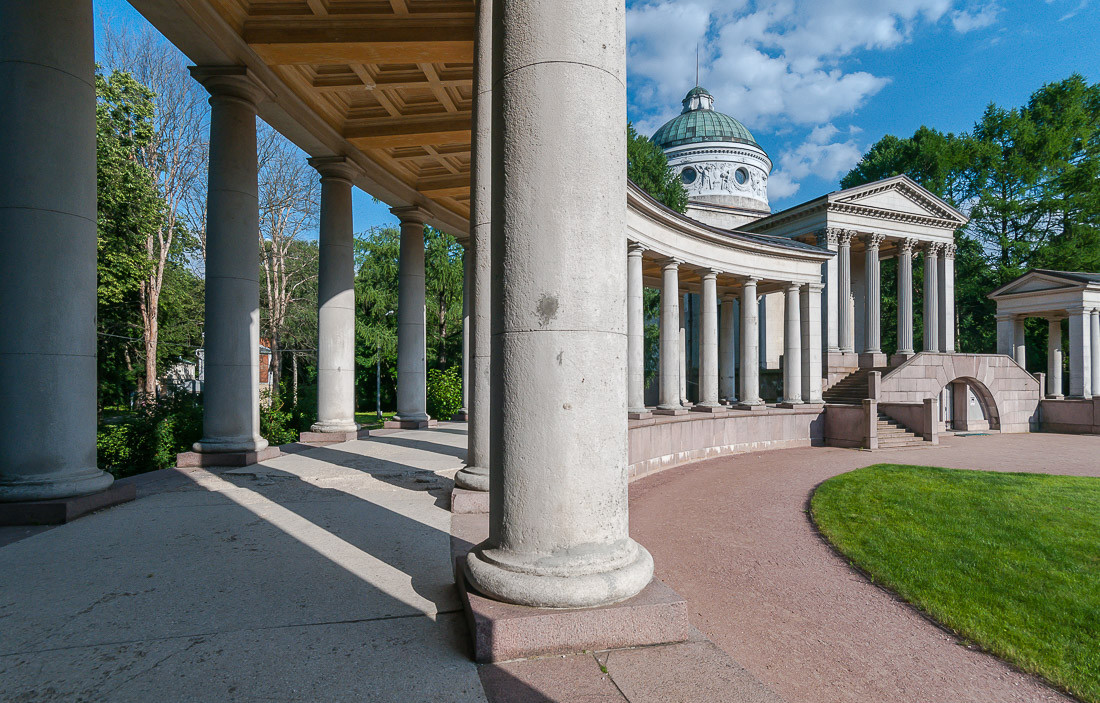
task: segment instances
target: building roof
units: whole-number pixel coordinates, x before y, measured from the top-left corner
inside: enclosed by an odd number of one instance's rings
[[[1074,272],[1070,272],[1038,269],[1034,269],[1028,273],[1039,273],[1054,277],[1061,278],[1080,283],[1096,283],[1100,284],[1100,273]]]
[[[713,96],[702,87],[698,86],[691,90],[684,99],[684,109],[682,114],[663,125],[653,136],[651,141],[664,150],[693,143],[718,142],[744,143],[759,146],[750,132],[743,124],[734,118],[709,108],[713,103]]]
[[[1031,269],[996,289],[986,296],[991,299],[997,299],[1003,296],[1019,296],[1025,294],[1037,295],[1059,291],[1078,290],[1078,291],[1093,290],[1100,286],[1100,273],[1082,272],[1072,272],[1038,269]]]

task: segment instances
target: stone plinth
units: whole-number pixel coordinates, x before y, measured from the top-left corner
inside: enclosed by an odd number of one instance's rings
[[[767,410],[767,405],[762,402],[749,405],[751,404],[738,403],[732,406],[733,409],[745,411],[762,411]]]
[[[0,526],[45,525],[64,524],[89,513],[134,500],[137,496],[134,484],[123,484],[115,483],[105,490],[93,494],[53,500],[10,503],[0,503]]]
[[[457,486],[452,490],[451,497],[451,512],[454,514],[487,514],[489,511],[489,493],[486,491],[480,491],[468,490]]]
[[[464,409],[459,411],[452,416],[451,421],[458,422],[467,422],[469,417],[468,411]]]
[[[859,368],[881,368],[887,366],[887,355],[880,352],[866,352],[859,354],[858,359]]]
[[[459,567],[457,583],[473,638],[475,661],[485,663],[532,657],[571,654],[584,651],[685,642],[690,634],[686,600],[660,581],[654,580],[636,596],[625,601],[601,607],[571,610],[530,608],[491,600],[468,588],[463,569]]]
[[[383,429],[392,430],[413,430],[435,428],[439,422],[433,418],[428,420],[389,420],[384,423]]]
[[[300,432],[299,443],[314,445],[312,444],[322,445],[340,443],[356,440],[358,437],[358,431],[351,431],[347,432]]]
[[[658,408],[653,411],[653,415],[668,416],[674,416],[685,415],[689,412],[688,408],[681,407],[679,408]]]
[[[240,467],[249,466],[278,457],[282,454],[279,448],[270,446],[258,451],[213,453],[185,452],[177,455],[177,468],[210,467]]]
[[[729,408],[727,406],[717,405],[695,405],[690,408],[690,412],[703,413],[723,413],[728,412]]]
[[[628,412],[628,420],[641,420],[648,419],[653,417],[653,412],[649,411],[643,412]]]

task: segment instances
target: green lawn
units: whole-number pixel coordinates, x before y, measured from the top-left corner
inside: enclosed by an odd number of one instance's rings
[[[1025,670],[1041,676],[1087,702],[1100,703],[1100,479],[1016,473],[1001,473],[879,464],[835,477],[818,486],[810,504],[814,521],[834,546],[872,577],[959,634]]]
[[[382,422],[377,421],[377,416],[375,412],[361,412],[355,414],[356,422],[362,426],[362,429],[376,429],[382,427]],[[394,416],[395,412],[383,412],[383,421],[388,420]]]

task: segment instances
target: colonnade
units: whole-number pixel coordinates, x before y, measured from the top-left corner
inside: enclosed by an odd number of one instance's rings
[[[923,351],[953,353],[955,349],[954,266],[956,244],[921,241],[915,238],[894,238],[876,232],[864,233],[849,229],[829,228],[817,238],[819,245],[837,253],[836,257],[825,265],[826,303],[824,342],[827,353],[881,355],[881,261],[883,244],[890,243],[898,260],[897,354],[914,355],[913,260],[915,255],[922,254],[924,270]],[[857,241],[864,245],[863,285],[864,291],[863,345],[857,344],[853,286],[852,247]],[[885,358],[877,359],[872,356],[862,359],[860,365],[884,366]]]
[[[659,323],[659,396],[656,414],[682,414],[690,411],[707,412],[730,406],[751,410],[762,407],[759,379],[759,307],[761,278],[711,269],[700,270],[699,294],[701,302],[698,404],[686,404],[683,394],[687,366],[685,362],[680,271],[685,262],[672,258],[661,258],[661,299]],[[823,285],[819,283],[772,282],[781,285],[785,298],[783,406],[822,403],[822,351],[821,306]],[[627,259],[627,314],[629,347],[627,379],[630,417],[638,418],[648,411],[644,404],[644,374],[643,245],[630,244]],[[718,275],[735,278],[740,291],[718,291]],[[740,349],[735,349],[735,307],[740,308]],[[738,357],[740,361],[740,399],[734,378]]]
[[[1100,395],[1100,309],[1080,305],[1056,314],[1042,316],[1048,321],[1048,343],[1046,387],[1046,398],[1062,398],[1064,389],[1063,372],[1064,358],[1062,321],[1068,319],[1069,333],[1069,397],[1088,398]],[[1017,363],[1026,369],[1025,321],[1034,315],[1023,314],[998,314],[997,319],[997,352],[1013,357]]]

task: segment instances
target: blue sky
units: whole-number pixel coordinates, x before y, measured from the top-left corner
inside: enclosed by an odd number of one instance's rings
[[[830,192],[870,145],[887,132],[906,137],[923,124],[945,131],[967,131],[989,102],[1019,107],[1038,86],[1079,72],[1091,82],[1100,81],[1100,0],[627,0],[629,118],[647,135],[680,111],[680,99],[694,84],[697,45],[701,54],[701,82],[716,96],[716,108],[744,121],[775,163],[769,190],[772,208],[778,210]],[[356,190],[355,228],[396,223],[386,207]],[[144,21],[124,0],[95,0],[98,32],[106,15],[118,21]]]

